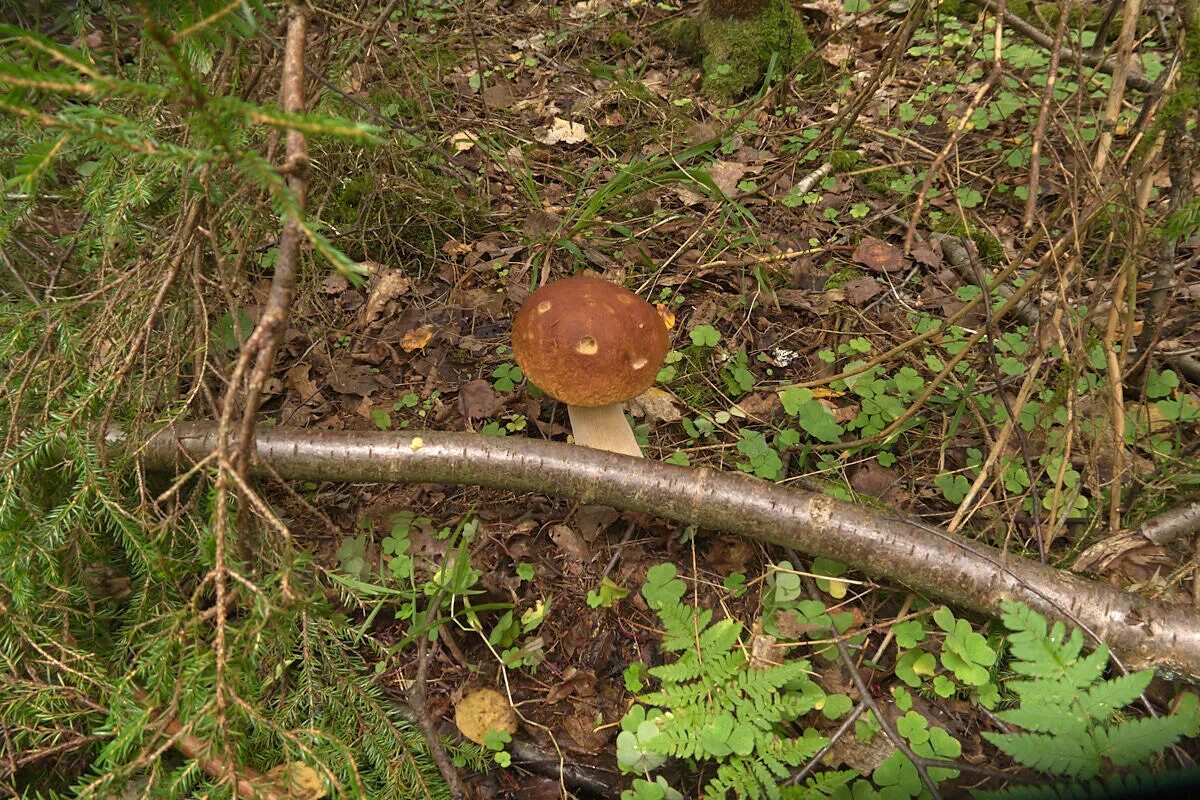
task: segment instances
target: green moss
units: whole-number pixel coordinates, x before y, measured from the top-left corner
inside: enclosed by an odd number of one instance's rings
[[[607,43],[609,47],[618,50],[625,50],[631,48],[635,43],[633,38],[628,32],[621,30],[615,30],[610,32],[607,38]]]
[[[947,216],[933,226],[935,230],[952,235],[963,237],[969,237],[975,245],[980,257],[980,261],[984,266],[991,267],[998,266],[1004,263],[1006,259],[1005,251],[1001,242],[985,230],[968,224],[965,229],[961,219],[953,216]]]
[[[773,54],[778,54],[777,72],[790,71],[813,48],[802,23],[786,0],[767,0],[757,15],[745,18],[713,16],[705,6],[697,20],[695,35],[702,56],[703,90],[706,96],[719,103],[730,104],[744,97],[763,80]],[[688,34],[681,32],[680,38],[686,44]]]
[[[875,194],[882,196],[895,195],[899,197],[904,196],[892,188],[893,183],[902,179],[904,175],[898,170],[894,168],[887,168],[865,173],[857,176],[868,190]]]
[[[855,150],[849,150],[843,149],[833,151],[830,156],[830,161],[833,171],[837,173],[849,172],[858,167],[862,160],[861,153]]]

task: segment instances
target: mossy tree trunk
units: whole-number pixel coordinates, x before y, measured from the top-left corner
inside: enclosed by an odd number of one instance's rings
[[[683,48],[699,58],[703,72],[703,90],[706,96],[719,103],[728,104],[740,100],[761,84],[773,60],[776,74],[789,71],[813,48],[802,22],[787,0],[706,0],[699,15],[685,24],[676,37]]]

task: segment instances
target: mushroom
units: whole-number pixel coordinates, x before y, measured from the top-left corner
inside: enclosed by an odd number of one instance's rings
[[[514,357],[528,379],[550,396],[567,404],[575,443],[639,457],[643,456],[623,412],[622,402],[638,395],[651,386],[670,346],[666,326],[656,309],[625,288],[595,277],[577,276],[545,284],[529,296],[516,315],[512,335]]]

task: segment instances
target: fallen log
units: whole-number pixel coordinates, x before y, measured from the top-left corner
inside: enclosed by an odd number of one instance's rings
[[[351,482],[449,483],[544,493],[651,514],[841,561],[864,573],[958,607],[997,617],[1005,600],[1022,601],[1045,616],[1076,627],[1108,646],[1129,668],[1154,667],[1200,680],[1200,612],[1190,606],[1152,600],[985,545],[919,522],[736,473],[682,467],[577,446],[513,437],[497,438],[468,433],[333,432],[259,427],[256,434],[257,459],[283,478]],[[120,430],[110,431],[109,442],[136,451],[147,469],[182,470],[213,452],[217,426],[209,423],[179,423],[142,442],[129,442]]]

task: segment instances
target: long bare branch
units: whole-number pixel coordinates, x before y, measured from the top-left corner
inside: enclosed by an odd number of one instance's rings
[[[283,478],[356,482],[451,483],[540,492],[654,514],[842,561],[872,576],[900,584],[931,597],[988,615],[998,615],[1005,600],[1020,600],[1050,618],[1073,624],[1107,645],[1131,667],[1155,666],[1200,678],[1200,613],[1192,607],[1151,600],[898,516],[737,474],[676,466],[552,442],[457,433],[425,433],[410,436],[376,432],[324,432],[275,428],[257,431],[258,458]],[[206,423],[181,423],[143,442],[125,442],[121,431],[110,431],[110,440],[138,450],[147,468],[174,471],[208,455],[217,443],[217,426]]]

